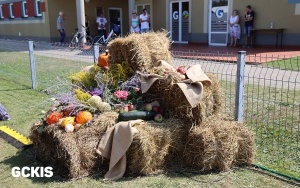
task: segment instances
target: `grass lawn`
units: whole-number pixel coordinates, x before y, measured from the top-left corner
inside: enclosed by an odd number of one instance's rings
[[[128,176],[116,182],[109,182],[103,181],[103,175],[97,175],[77,180],[67,181],[62,181],[55,178],[14,178],[11,174],[11,168],[15,166],[21,167],[26,166],[39,166],[39,162],[34,160],[34,156],[28,151],[19,151],[0,138],[0,187],[17,187],[21,188],[30,187],[231,187],[292,187],[292,185],[269,176],[261,174],[245,168],[238,168],[228,172],[222,173],[209,173],[205,174],[195,173],[191,171],[184,171],[184,169],[173,169],[170,171],[159,175],[143,177],[134,177]],[[68,62],[59,59],[36,56],[36,66],[38,74],[37,77],[38,89],[34,90],[30,89],[31,85],[30,80],[30,71],[28,63],[28,54],[13,52],[0,52],[1,61],[0,64],[0,103],[4,105],[11,116],[11,121],[0,122],[0,125],[7,125],[27,136],[33,123],[38,121],[43,115],[40,111],[48,109],[51,103],[50,98],[44,90],[51,85],[58,85],[58,89],[67,89],[63,84],[62,80],[72,73],[81,69],[85,65],[78,62]]]
[[[300,57],[293,57],[295,58],[291,58],[279,60],[273,61],[263,64],[263,66],[267,66],[277,68],[283,69],[287,70],[300,71]]]

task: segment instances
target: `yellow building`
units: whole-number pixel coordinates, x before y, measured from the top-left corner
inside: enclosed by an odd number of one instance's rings
[[[35,40],[52,41],[58,41],[59,34],[56,28],[56,22],[59,11],[63,11],[66,15],[65,23],[67,36],[71,35],[75,28],[80,26],[85,21],[84,14],[89,18],[92,37],[97,34],[96,17],[101,11],[109,22],[117,24],[121,26],[122,35],[127,35],[130,27],[131,12],[136,9],[139,15],[145,7],[151,16],[151,29],[155,30],[165,29],[169,31],[173,41],[180,43],[200,43],[212,45],[226,45],[228,42],[228,25],[227,23],[232,11],[236,8],[240,13],[240,23],[243,32],[245,7],[250,4],[255,12],[254,28],[259,29],[269,29],[272,22],[273,29],[284,29],[282,41],[284,45],[300,46],[300,0],[274,0],[270,1],[254,0],[0,0],[0,37],[13,38],[29,38]],[[256,39],[256,44],[261,45],[272,45],[276,39],[276,32],[258,33]],[[243,43],[242,37],[239,43]],[[111,28],[107,26],[107,31]]]

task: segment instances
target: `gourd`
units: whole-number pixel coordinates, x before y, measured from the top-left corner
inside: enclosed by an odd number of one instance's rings
[[[105,102],[101,102],[98,107],[99,111],[102,112],[106,112],[111,111],[111,107],[109,103]]]
[[[74,126],[72,124],[68,124],[64,127],[65,129],[65,131],[69,133],[69,132],[73,132],[74,130]]]
[[[80,124],[84,124],[91,120],[92,118],[92,114],[88,111],[82,111],[77,114],[75,119],[76,123]]]
[[[120,113],[118,117],[118,121],[126,121],[139,119],[146,120],[153,120],[154,116],[159,113],[151,111],[150,112],[148,111],[144,111],[132,110],[134,111],[124,112]]]
[[[99,55],[98,60],[98,66],[103,67],[109,67],[109,54],[107,50],[106,52]]]
[[[58,112],[54,112],[50,114],[49,114],[46,119],[46,122],[49,124],[54,124],[58,122],[60,118],[61,119],[63,117],[62,113]]]
[[[91,106],[96,107],[100,105],[101,102],[102,104],[102,100],[100,96],[94,95],[88,100],[88,102]]]
[[[67,124],[72,124],[73,126],[75,118],[76,117],[72,117],[71,116],[63,118],[62,122],[61,122],[60,126],[64,128]]]

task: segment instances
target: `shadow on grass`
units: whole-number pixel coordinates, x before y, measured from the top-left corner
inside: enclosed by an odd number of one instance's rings
[[[24,86],[26,88],[16,88],[4,89],[0,89],[0,91],[19,91],[32,90],[32,88],[31,88],[27,86],[28,87]]]
[[[48,166],[43,164],[39,161],[37,161],[35,157],[30,148],[29,148],[25,150],[20,150],[14,155],[2,161],[3,164],[7,165],[11,169],[14,167],[19,167],[20,169],[23,167],[30,167],[28,168],[35,167],[46,167]],[[33,183],[37,183],[39,184],[43,183],[58,182],[63,182],[69,179],[64,178],[54,171],[53,172],[53,177],[49,178],[45,177],[28,177]],[[26,173],[30,173],[29,171],[25,171]]]

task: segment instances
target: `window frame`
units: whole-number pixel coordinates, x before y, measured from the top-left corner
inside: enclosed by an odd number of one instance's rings
[[[9,13],[9,19],[14,19],[15,18],[13,12],[13,3],[8,3]]]
[[[2,7],[2,4],[0,4],[0,19],[3,20],[4,19]]]
[[[41,7],[40,6],[41,0],[35,0],[34,5],[35,17],[42,17]]]
[[[27,4],[26,0],[22,1],[21,3],[22,17],[24,18],[28,18],[28,13]]]

